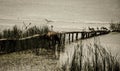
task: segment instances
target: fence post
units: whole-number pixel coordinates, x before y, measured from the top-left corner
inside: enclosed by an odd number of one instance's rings
[[[72,33],[72,43],[74,39],[74,33]]]
[[[78,40],[78,33],[76,33],[76,40]]]
[[[63,35],[63,44],[65,44],[65,32]]]
[[[69,44],[70,42],[70,32],[69,34]]]

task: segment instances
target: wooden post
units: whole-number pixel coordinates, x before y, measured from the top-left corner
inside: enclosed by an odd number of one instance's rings
[[[70,42],[70,32],[69,35],[68,39],[69,37],[69,44]]]
[[[91,32],[89,32],[89,39],[91,36]]]
[[[62,34],[61,33],[59,34],[60,44],[62,43],[61,38],[62,38]]]
[[[101,35],[101,31],[99,31],[99,35]]]
[[[84,39],[85,35],[85,32],[81,32],[81,39]]]
[[[76,33],[76,40],[78,40],[78,33]]]
[[[94,36],[94,32],[92,30],[91,35],[92,38]]]
[[[86,32],[84,32],[84,38],[86,38]]]
[[[72,43],[74,39],[74,33],[72,33]]]
[[[96,34],[96,30],[95,32],[95,36],[98,36]]]
[[[86,32],[86,38],[88,38],[88,32]]]
[[[88,31],[87,35],[88,33],[87,38],[89,38],[89,32]]]
[[[98,31],[96,31],[96,36],[99,36],[97,35]]]
[[[81,32],[81,39],[83,39],[83,32]]]
[[[2,50],[2,41],[0,39],[0,53]]]
[[[87,34],[87,38],[89,38],[89,31]]]
[[[63,44],[65,44],[65,32],[63,35]]]

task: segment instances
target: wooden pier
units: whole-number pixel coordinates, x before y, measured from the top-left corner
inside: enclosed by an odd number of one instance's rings
[[[98,31],[80,31],[82,32],[78,31],[68,32],[57,33],[62,35],[60,38],[62,38],[63,35],[63,39],[64,40],[61,39],[59,40],[62,40],[61,43],[65,44],[65,41],[66,37],[68,37],[68,39],[66,39],[70,42],[68,43],[73,42],[81,39],[85,39],[93,37],[102,35],[107,34],[111,31],[100,30],[96,30]],[[68,36],[66,36],[67,34]]]
[[[0,54],[2,53],[6,53],[18,51],[29,49],[38,48],[47,48],[48,46],[48,50],[51,46],[55,46],[56,44],[63,45],[61,44],[66,44],[66,39],[68,42],[68,43],[80,40],[89,38],[102,35],[107,34],[111,31],[108,30],[99,30],[95,31],[81,31],[65,32],[49,32],[45,34],[41,34],[43,35],[38,34],[31,36],[23,38],[15,39],[0,39]]]

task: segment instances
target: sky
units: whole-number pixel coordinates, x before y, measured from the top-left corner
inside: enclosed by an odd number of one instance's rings
[[[0,19],[28,19],[37,20],[45,18],[52,20],[59,21],[78,21],[76,22],[82,21],[87,22],[92,21],[90,22],[94,21],[105,22],[110,22],[111,20],[114,21],[119,21],[120,19],[120,0],[0,0]]]

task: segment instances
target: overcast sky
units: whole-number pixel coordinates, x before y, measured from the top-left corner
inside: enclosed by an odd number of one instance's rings
[[[0,0],[0,19],[18,19],[29,18],[33,19],[46,18],[51,20],[66,21],[103,21],[107,22],[108,21],[113,20],[117,21],[120,20],[120,0]]]

